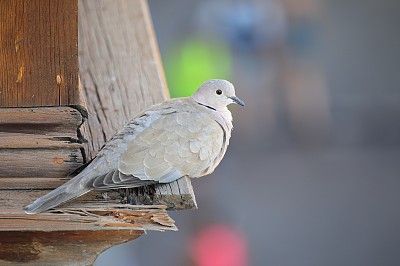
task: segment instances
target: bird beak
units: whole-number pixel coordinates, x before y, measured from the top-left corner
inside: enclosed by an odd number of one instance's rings
[[[232,97],[227,97],[229,98],[235,103],[241,106],[245,106],[245,103],[241,100],[235,96],[230,96]]]

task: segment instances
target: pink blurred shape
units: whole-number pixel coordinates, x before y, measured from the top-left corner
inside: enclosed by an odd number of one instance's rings
[[[248,266],[247,244],[242,234],[226,225],[213,225],[202,229],[191,243],[190,250],[195,265],[200,266]]]

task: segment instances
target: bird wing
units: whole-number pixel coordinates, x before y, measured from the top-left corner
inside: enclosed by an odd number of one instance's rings
[[[99,190],[115,189],[120,188],[138,187],[146,185],[151,185],[159,182],[148,180],[142,180],[138,178],[131,175],[126,175],[122,173],[117,169],[115,169],[110,171],[106,174],[97,176],[97,177],[91,179],[84,185],[88,188]]]
[[[121,156],[118,169],[121,174],[128,176],[133,176],[143,181],[154,181],[162,183],[167,183],[176,180],[185,175],[196,177],[203,175],[208,168],[212,167],[216,158],[221,151],[223,144],[224,133],[219,124],[212,119],[209,114],[203,113],[177,112],[162,116],[141,132],[133,141],[129,143],[127,149]]]

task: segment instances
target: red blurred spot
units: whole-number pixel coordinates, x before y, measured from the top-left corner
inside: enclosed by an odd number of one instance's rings
[[[247,247],[245,239],[240,233],[225,225],[212,225],[201,230],[191,244],[190,250],[193,260],[197,266],[248,266]]]

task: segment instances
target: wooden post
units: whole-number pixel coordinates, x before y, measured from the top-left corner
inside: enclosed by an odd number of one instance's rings
[[[156,41],[146,0],[120,0],[116,2],[109,0],[86,0],[79,2],[79,32],[80,78],[86,95],[89,118],[82,128],[82,136],[88,140],[87,144],[88,158],[91,159],[103,145],[108,140],[140,111],[153,104],[161,102],[169,97]],[[120,192],[132,203],[139,204],[164,204],[170,209],[192,209],[197,207],[192,187],[189,179],[185,178],[169,184],[153,186],[149,188],[124,190]]]
[[[136,238],[146,230],[176,230],[173,220],[168,216],[166,209],[185,209],[197,207],[189,179],[182,179],[172,184],[103,193],[90,193],[79,199],[63,205],[52,211],[37,215],[26,215],[23,211],[23,206],[65,182],[69,173],[94,156],[107,140],[138,112],[149,105],[166,99],[168,94],[146,1],[113,0],[85,0],[79,1],[75,0],[29,1],[5,0],[0,2],[0,209],[0,264],[7,263],[38,265],[90,265],[99,253],[110,246]],[[81,82],[79,86],[77,57],[78,13],[79,17],[79,61]],[[127,203],[151,204],[136,206]]]
[[[78,5],[77,0],[50,1],[44,0],[23,1],[17,0],[1,0],[0,6],[0,107],[7,107],[58,106],[77,104],[78,100],[78,28],[77,24],[78,14]]]

